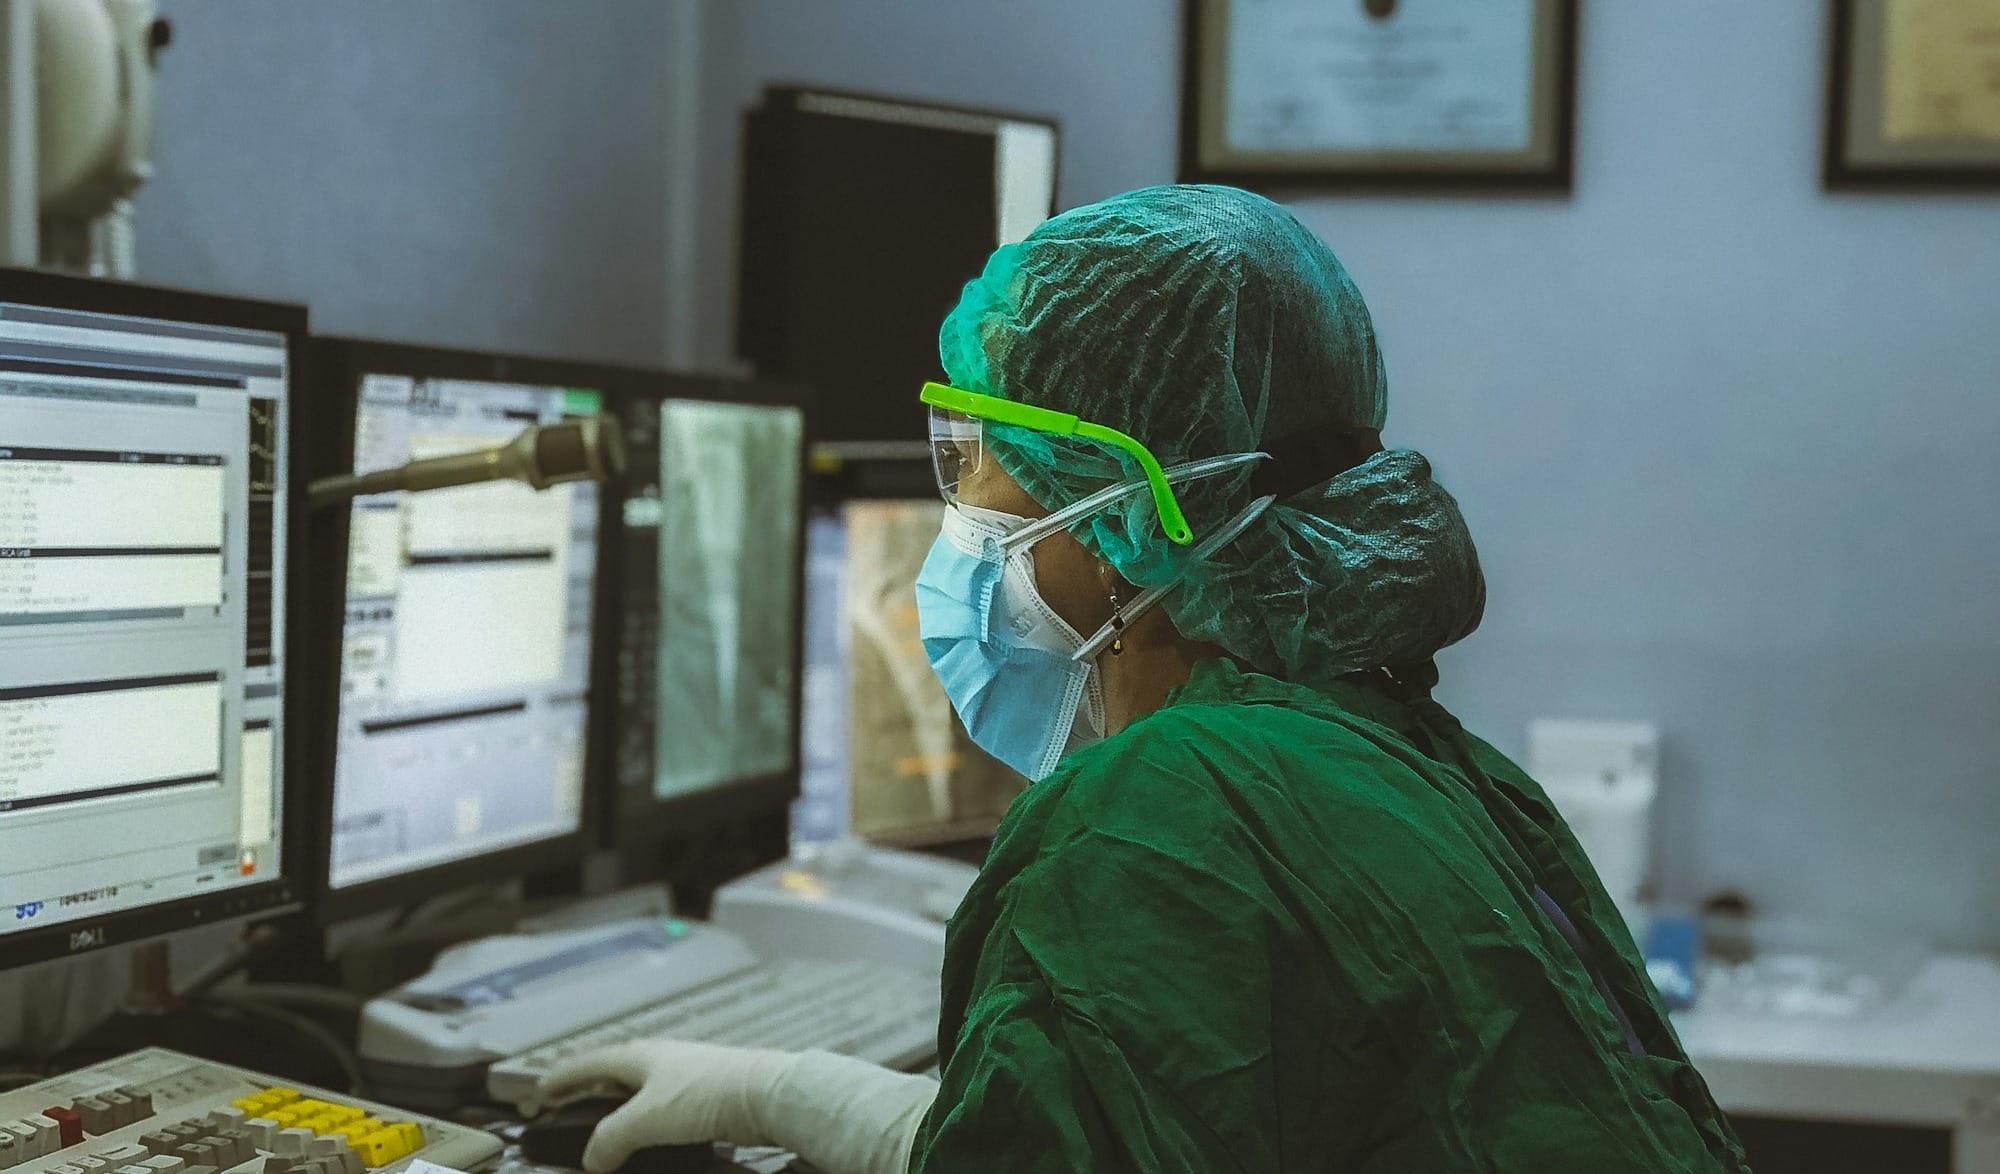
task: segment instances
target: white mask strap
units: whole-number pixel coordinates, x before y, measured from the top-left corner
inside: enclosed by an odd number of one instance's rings
[[[1031,546],[1042,538],[1066,527],[1078,518],[1098,511],[1123,499],[1149,490],[1149,482],[1141,480],[1112,485],[1007,535],[1002,541],[1003,549],[1010,553]],[[1268,454],[1257,452],[1206,458],[1169,467],[1163,471],[1168,484],[1177,484],[1218,475],[1257,461],[1268,459]]]
[[[1117,611],[1112,618],[1094,634],[1073,655],[1073,659],[1081,661],[1093,660],[1128,627],[1153,607],[1167,594],[1180,585],[1179,579],[1165,585],[1147,589]],[[1255,500],[1223,526],[1195,547],[1188,557],[1190,562],[1204,561],[1237,537],[1276,501],[1275,496],[1266,496]]]

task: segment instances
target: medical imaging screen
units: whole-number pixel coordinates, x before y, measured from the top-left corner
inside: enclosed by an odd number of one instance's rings
[[[652,788],[656,799],[667,799],[736,781],[783,773],[795,765],[803,419],[795,408],[667,399],[659,408],[657,497],[653,504],[635,503],[657,528],[657,608]]]
[[[0,907],[0,936],[272,881],[281,877],[285,508],[288,347],[283,333],[0,302]]]
[[[597,555],[598,491],[591,483],[560,484],[539,492],[521,483],[493,482],[415,493],[398,492],[358,498],[351,508],[329,884],[337,890],[579,831],[585,766],[593,591]],[[362,377],[356,403],[355,472],[503,445],[530,426],[598,412],[601,396],[593,390],[370,374]]]

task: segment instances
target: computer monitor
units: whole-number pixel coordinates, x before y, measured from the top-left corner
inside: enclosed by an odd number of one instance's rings
[[[686,376],[659,376],[614,398],[629,452],[623,499],[615,505],[617,538],[611,557],[620,589],[615,664],[607,666],[607,687],[617,698],[612,744],[612,801],[606,805],[607,842],[622,846],[698,836],[715,822],[764,808],[780,812],[797,792],[799,779],[804,477],[808,392],[792,384]]]
[[[292,798],[287,551],[297,523],[289,467],[294,354],[307,326],[304,308],[0,269],[0,967],[39,961],[198,925],[295,909],[301,844]]]
[[[906,389],[942,371],[938,365],[938,324],[997,246],[1019,241],[1053,211],[1059,182],[1059,127],[1046,117],[780,84],[768,88],[744,118],[738,264],[737,351],[763,375],[811,380],[824,406],[814,440],[854,456],[878,450],[881,442],[901,442],[925,456],[925,416]],[[858,287],[865,280],[866,296],[840,296],[835,292]]]
[[[323,707],[330,726],[321,743],[332,784],[325,789],[322,914],[331,920],[420,899],[446,888],[572,864],[583,852],[588,783],[595,761],[591,697],[601,514],[600,488],[585,481],[536,490],[519,483],[495,482],[424,492],[371,495],[337,507],[321,543],[327,580],[341,585],[314,615],[330,628],[326,664],[337,665],[338,693]],[[506,443],[528,426],[601,411],[608,371],[584,365],[349,340],[316,340],[314,363],[321,395],[333,416],[326,433],[334,471],[359,472]]]
[[[890,846],[935,847],[989,838],[1025,784],[1022,777],[972,744],[928,662],[920,637],[914,601],[915,581],[941,526],[945,506],[934,491],[922,498],[852,497],[815,513],[809,526],[805,726],[811,733],[800,802],[792,814],[794,843],[855,837]]]

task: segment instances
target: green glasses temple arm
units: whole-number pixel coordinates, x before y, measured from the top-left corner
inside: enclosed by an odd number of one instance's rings
[[[1165,536],[1179,546],[1191,543],[1193,534],[1158,461],[1143,443],[1115,429],[1081,420],[1074,415],[932,382],[925,384],[919,396],[925,403],[987,421],[1059,435],[1072,435],[1117,447],[1138,461],[1150,488]]]

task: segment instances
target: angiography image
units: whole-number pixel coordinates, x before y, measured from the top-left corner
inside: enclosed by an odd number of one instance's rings
[[[670,400],[661,404],[658,701],[660,737],[656,745],[655,791],[661,798],[696,791],[725,781],[788,769],[793,763],[797,605],[795,565],[799,541],[801,416],[794,408]]]

